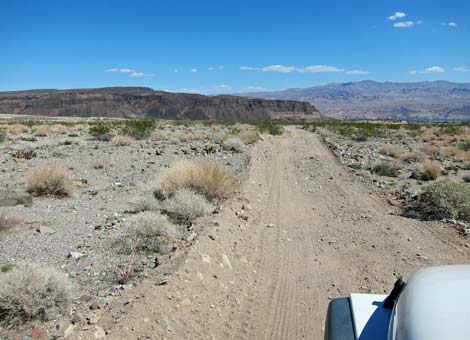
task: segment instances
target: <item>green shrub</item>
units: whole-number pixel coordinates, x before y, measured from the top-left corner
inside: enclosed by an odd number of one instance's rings
[[[446,218],[454,219],[461,219],[466,221],[470,221],[470,185],[456,183],[449,180],[435,182],[425,187],[425,189],[421,192],[408,210],[409,213],[424,220],[438,220]]]
[[[465,151],[470,151],[470,140],[465,140],[467,141],[464,141],[459,144],[459,148]]]
[[[7,136],[7,131],[4,129],[0,129],[0,143],[4,142],[6,140]]]
[[[15,266],[16,265],[9,263],[7,263],[1,266],[0,267],[0,272],[5,273],[10,272]]]
[[[109,141],[111,138],[111,128],[105,123],[101,121],[97,121],[97,122],[92,123],[92,125],[89,129],[89,134],[99,140],[104,141]]]
[[[28,160],[36,157],[37,155],[37,154],[34,150],[30,149],[20,149],[22,150],[17,150],[11,153],[14,158],[23,159],[28,159]]]
[[[387,163],[382,163],[375,165],[373,168],[373,172],[381,176],[392,177],[398,177],[399,175],[399,169],[395,166],[391,164]]]
[[[262,133],[268,133],[272,135],[282,135],[284,131],[284,129],[279,123],[269,120],[263,120],[259,121],[249,121],[248,123],[252,125],[256,128],[256,130]]]
[[[144,119],[140,120],[129,120],[124,122],[124,126],[122,128],[122,133],[132,137],[136,139],[143,139],[148,137],[155,129],[156,125],[156,121],[152,119]]]

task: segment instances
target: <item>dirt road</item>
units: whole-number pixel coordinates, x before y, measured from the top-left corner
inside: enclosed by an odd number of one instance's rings
[[[290,127],[282,137],[269,137],[253,149],[251,170],[240,199],[232,201],[214,221],[209,219],[199,222],[204,227],[177,273],[172,275],[167,286],[156,286],[154,280],[150,279],[134,288],[118,303],[105,310],[97,324],[86,327],[85,332],[77,330],[73,336],[84,339],[105,337],[114,339],[323,339],[323,325],[329,299],[355,292],[387,292],[399,275],[407,276],[418,268],[435,264],[460,263],[469,262],[470,253],[454,230],[442,228],[439,223],[429,224],[397,216],[395,208],[371,193],[354,178],[354,174],[341,166],[315,134]]]

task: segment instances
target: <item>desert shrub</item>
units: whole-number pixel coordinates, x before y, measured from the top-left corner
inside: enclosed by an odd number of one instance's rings
[[[222,199],[227,198],[237,190],[238,186],[237,180],[232,171],[225,167],[211,162],[197,162],[181,161],[175,163],[169,168],[162,173],[156,183],[154,191],[156,196],[165,196],[176,192],[182,189],[191,189],[205,196],[209,199]]]
[[[111,138],[111,128],[105,123],[101,121],[96,121],[98,122],[93,122],[90,128],[89,129],[89,134],[95,138],[96,139],[102,141],[109,141]]]
[[[470,218],[470,188],[468,184],[460,184],[447,180],[445,181],[439,181],[429,185],[419,194],[408,210],[410,214],[425,220],[438,220],[446,218],[456,218],[468,221]]]
[[[465,170],[470,170],[470,161],[465,162],[463,163],[462,168]]]
[[[70,129],[69,127],[62,124],[55,124],[51,126],[51,130],[52,132],[62,134],[66,134]]]
[[[11,270],[0,274],[0,322],[7,327],[14,327],[22,325],[26,322],[35,320],[44,321],[50,320],[59,313],[66,311],[70,303],[72,296],[72,291],[70,283],[66,279],[65,275],[43,265],[39,265],[28,263],[19,263]]]
[[[244,144],[252,144],[256,142],[261,139],[261,136],[259,132],[257,131],[249,130],[251,131],[246,131],[239,134],[238,137],[242,140]]]
[[[22,159],[31,159],[37,156],[37,154],[34,150],[30,149],[22,149],[12,152],[12,156],[15,158]]]
[[[49,131],[49,126],[45,125],[38,125],[40,126],[35,126],[33,129],[35,135],[39,137],[44,137],[48,135]]]
[[[379,152],[382,154],[395,158],[399,158],[401,154],[401,149],[398,147],[394,145],[390,144],[385,144],[387,145],[382,146]]]
[[[21,137],[20,140],[28,142],[34,142],[38,140],[35,137],[31,136],[23,136],[25,137]]]
[[[173,250],[176,240],[181,237],[181,232],[176,225],[172,224],[166,217],[156,212],[142,212],[131,217],[128,221],[128,225],[124,235],[115,241],[115,244],[121,252],[128,254],[136,252],[148,252],[152,253],[165,254]]]
[[[466,183],[470,183],[470,174],[466,173],[468,174],[464,174],[462,177],[462,180]]]
[[[0,214],[0,232],[5,230],[12,226],[14,223],[14,221],[13,221],[5,216],[6,215]]]
[[[6,273],[12,271],[15,266],[15,265],[11,263],[7,263],[0,266],[0,272],[2,273]]]
[[[29,132],[29,128],[27,126],[20,124],[10,124],[12,125],[8,125],[8,130],[10,133],[15,134],[27,133]]]
[[[423,170],[423,174],[427,179],[428,180],[434,180],[438,178],[441,174],[441,166],[438,162],[426,161],[422,163]]]
[[[183,189],[176,192],[170,197],[165,200],[161,203],[162,210],[174,221],[177,223],[191,222],[195,219],[202,216],[210,214],[214,211],[215,207],[206,199],[206,197],[187,189]]]
[[[25,179],[27,186],[27,190],[33,194],[38,196],[43,195],[66,196],[70,194],[71,190],[71,177],[69,171],[61,167],[49,166],[42,166],[32,170],[26,174]]]
[[[223,148],[228,151],[241,152],[245,149],[244,144],[239,138],[235,137],[234,138],[230,138],[224,141],[223,142]]]
[[[465,151],[470,151],[470,140],[465,140],[467,141],[464,141],[458,144],[459,148]]]
[[[136,197],[132,199],[131,199],[129,203],[130,207],[129,211],[134,213],[146,211],[156,211],[160,209],[160,206],[158,201],[157,201],[152,193],[147,193],[142,196]]]
[[[0,143],[4,142],[6,140],[7,136],[7,131],[4,129],[0,129]]]
[[[427,144],[421,148],[421,151],[428,155],[429,156],[433,157],[437,157],[441,154],[441,150],[438,146]]]
[[[128,146],[132,144],[133,143],[133,139],[127,136],[123,136],[117,135],[112,138],[110,142],[114,145],[117,146]]]
[[[124,122],[124,126],[122,128],[122,133],[132,137],[136,139],[142,139],[146,138],[155,130],[156,124],[156,120],[150,119],[144,119],[140,120],[129,120]]]
[[[425,159],[425,155],[423,153],[419,152],[410,152],[412,153],[407,153],[402,155],[401,158],[401,160],[407,163],[414,163],[423,161]]]
[[[379,163],[373,167],[373,172],[381,176],[392,177],[398,177],[399,175],[399,170],[395,165],[388,163]]]
[[[270,120],[262,120],[260,121],[250,121],[249,123],[255,127],[259,132],[264,133],[268,133],[272,135],[282,135],[284,131],[284,129],[280,124]]]

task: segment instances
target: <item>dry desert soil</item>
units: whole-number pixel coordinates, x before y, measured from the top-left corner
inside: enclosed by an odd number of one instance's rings
[[[401,217],[396,208],[372,192],[352,176],[349,169],[341,165],[316,134],[289,126],[283,136],[269,136],[250,149],[252,161],[240,196],[226,202],[220,214],[205,221],[208,226],[198,234],[195,243],[181,259],[179,269],[167,278],[167,284],[161,285],[153,276],[146,279],[99,311],[97,319],[86,325],[71,326],[69,339],[292,339],[323,339],[325,315],[330,298],[347,295],[351,292],[387,293],[398,276],[407,277],[416,270],[425,266],[469,262],[470,252],[456,231],[437,222],[429,223]]]

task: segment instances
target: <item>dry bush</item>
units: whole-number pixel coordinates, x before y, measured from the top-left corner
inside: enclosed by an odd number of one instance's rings
[[[154,188],[155,196],[167,196],[176,192],[182,189],[190,189],[195,191],[204,195],[209,199],[222,199],[227,198],[233,194],[238,188],[238,183],[236,178],[231,170],[223,166],[210,162],[197,162],[181,161],[175,163],[161,174]]]
[[[39,265],[28,263],[19,263],[10,271],[0,274],[0,322],[7,327],[15,327],[23,325],[26,322],[35,320],[44,321],[50,320],[58,314],[66,311],[72,299],[72,291],[71,286],[65,275],[43,265]]]
[[[167,217],[155,212],[143,212],[133,216],[129,219],[127,228],[124,235],[116,240],[115,243],[121,253],[132,254],[137,252],[165,254],[171,252],[174,248],[176,240],[181,237],[182,234],[178,227],[170,222]]]
[[[425,220],[438,220],[446,218],[450,218],[461,219],[466,221],[470,221],[470,206],[468,202],[470,202],[470,188],[468,184],[461,184],[453,182],[449,180],[438,181],[425,187],[423,191],[419,194],[417,198],[408,209],[408,213],[412,216],[421,218]]]
[[[155,211],[159,210],[160,206],[158,201],[155,198],[153,194],[149,193],[150,194],[145,194],[144,196],[133,198],[129,203],[130,207],[129,211],[136,213],[146,211]]]
[[[379,163],[372,168],[373,172],[381,176],[392,177],[398,177],[400,173],[398,168],[396,164],[386,163]]]
[[[245,148],[243,141],[236,137],[235,137],[227,139],[223,142],[223,146],[224,150],[237,152],[238,153],[243,152]]]
[[[44,195],[67,196],[71,193],[71,176],[68,170],[60,167],[50,166],[46,165],[34,169],[26,174],[25,179],[28,191],[35,195]]]
[[[40,125],[33,127],[33,131],[35,135],[39,137],[43,137],[47,136],[50,130],[49,126],[47,125]]]
[[[8,229],[15,225],[18,222],[13,219],[11,219],[2,214],[0,214],[0,232]]]
[[[199,217],[210,214],[214,211],[215,207],[206,198],[206,197],[187,189],[182,189],[173,194],[172,196],[162,202],[161,206],[163,211],[174,221],[177,223],[185,223],[190,222]]]
[[[150,139],[154,141],[166,141],[170,139],[172,134],[167,131],[161,130],[156,130],[158,131],[154,131],[150,136]]]
[[[117,146],[128,146],[132,144],[134,140],[130,137],[126,136],[118,135],[112,138],[110,142],[114,145]]]
[[[9,133],[14,134],[18,134],[27,133],[29,132],[29,128],[27,126],[20,124],[13,124],[11,125],[7,125],[7,129]]]
[[[401,160],[407,163],[410,163],[421,162],[426,158],[425,154],[424,154],[420,152],[410,152],[412,153],[407,153],[402,155],[401,158]]]
[[[402,152],[400,148],[394,145],[390,144],[385,144],[387,145],[382,146],[380,150],[378,151],[382,154],[387,155],[394,158],[399,158]]]
[[[462,168],[465,170],[470,170],[470,161],[465,162],[463,163]]]
[[[467,173],[462,176],[462,180],[466,183],[470,183],[470,173]]]
[[[426,161],[422,163],[423,170],[423,174],[427,179],[428,180],[434,180],[438,178],[441,174],[441,166],[438,162]]]
[[[436,157],[440,155],[441,153],[441,148],[437,146],[428,144],[422,147],[421,150],[423,152],[427,155],[431,157]]]
[[[55,133],[64,134],[69,133],[67,132],[71,129],[69,127],[62,124],[53,124],[50,128],[51,131]]]
[[[243,144],[252,144],[262,139],[261,136],[261,134],[257,131],[252,131],[247,131],[240,133],[238,137],[245,143]]]

